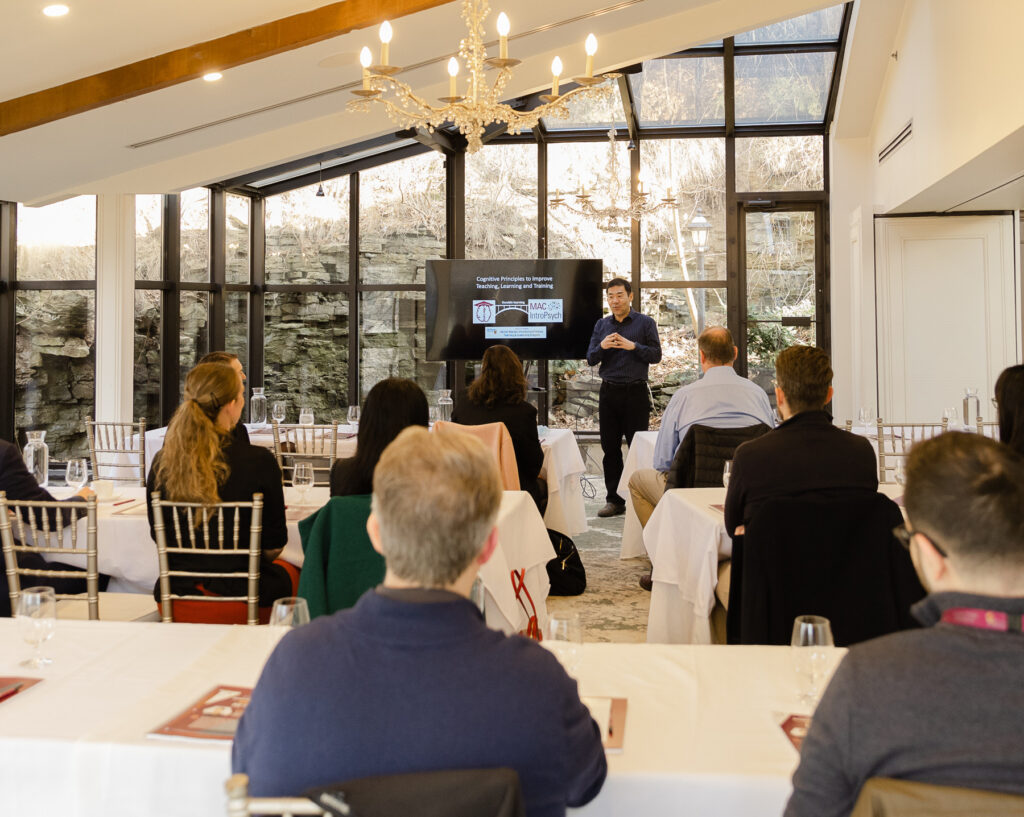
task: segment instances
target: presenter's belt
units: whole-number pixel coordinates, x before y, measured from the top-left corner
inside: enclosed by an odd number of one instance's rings
[[[602,388],[616,389],[620,389],[622,390],[642,386],[646,387],[647,383],[647,380],[636,380],[624,382],[617,382],[605,380],[602,380]]]

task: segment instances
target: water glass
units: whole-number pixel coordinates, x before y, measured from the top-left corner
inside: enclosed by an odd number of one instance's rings
[[[440,420],[440,409],[436,406],[429,406],[429,423],[432,427],[432,425]]]
[[[725,460],[723,468],[723,485],[728,489],[731,474],[732,462],[731,460]]]
[[[872,416],[873,412],[868,407],[860,407],[858,417],[859,425],[866,429],[869,428],[874,418]]]
[[[894,471],[894,478],[897,484],[902,486],[905,485],[906,479],[906,456],[898,456],[895,458]]]
[[[300,408],[299,421],[299,425],[314,425],[314,413],[312,408],[308,406],[304,406]]]
[[[77,458],[68,461],[66,472],[66,484],[78,491],[85,485],[88,480],[87,464],[85,459]]]
[[[298,597],[285,597],[275,601],[273,605],[268,623],[272,626],[288,628],[295,628],[310,623],[310,614],[306,599]]]
[[[943,418],[948,420],[947,428],[951,430],[959,427],[959,415],[958,410],[954,407],[947,407],[943,412]]]
[[[360,407],[357,405],[351,405],[348,407],[347,416],[348,424],[357,429],[360,418]]]
[[[793,628],[792,641],[794,663],[800,682],[799,696],[804,703],[814,706],[821,694],[823,684],[832,660],[834,643],[829,620],[823,616],[804,615],[796,617]]]
[[[272,419],[278,423],[282,423],[285,421],[286,417],[287,404],[282,401],[273,402],[272,411]]]
[[[41,668],[52,663],[52,659],[45,657],[42,653],[42,645],[53,636],[56,623],[56,603],[55,590],[51,587],[38,586],[22,589],[18,598],[15,614],[23,640],[34,647],[32,658],[22,661],[20,665],[36,669]]]
[[[293,467],[293,476],[292,480],[293,486],[300,492],[300,506],[304,506],[307,492],[314,485],[314,477],[312,464],[308,462],[296,462]]]
[[[579,613],[569,613],[560,615],[550,615],[548,622],[547,638],[569,674],[575,676],[578,668],[583,640],[583,629]]]

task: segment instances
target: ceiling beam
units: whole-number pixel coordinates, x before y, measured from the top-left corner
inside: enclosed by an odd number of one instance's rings
[[[378,23],[446,4],[452,0],[343,0],[218,38],[176,50],[0,103],[0,137],[199,78],[209,71],[224,70],[312,44]]]

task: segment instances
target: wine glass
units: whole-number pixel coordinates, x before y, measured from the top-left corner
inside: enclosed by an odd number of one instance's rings
[[[943,412],[943,418],[948,421],[947,428],[951,430],[959,427],[959,413],[955,407],[947,407]]]
[[[866,407],[860,407],[858,416],[859,424],[865,429],[869,429],[872,419],[872,411]]]
[[[312,464],[308,462],[296,462],[293,467],[293,486],[299,491],[300,497],[300,507],[305,505],[306,497],[308,490],[314,485],[314,477]]]
[[[725,460],[723,468],[723,483],[724,487],[728,488],[731,474],[732,464],[732,460]]]
[[[359,405],[349,405],[347,413],[347,418],[349,426],[359,429],[358,428],[360,417],[360,409]]]
[[[78,491],[87,483],[88,479],[87,465],[85,459],[77,458],[68,461],[66,473],[66,484]]]
[[[272,411],[272,419],[279,424],[284,422],[286,415],[287,404],[282,401],[273,402]]]
[[[823,616],[803,615],[795,617],[791,642],[793,649],[793,656],[796,671],[800,679],[799,696],[805,704],[814,705],[820,696],[823,682],[832,659],[832,648],[834,643],[829,620]]]
[[[306,599],[298,597],[285,597],[275,601],[273,605],[268,623],[272,626],[288,628],[295,628],[310,623],[310,614]]]
[[[21,662],[22,666],[38,669],[52,663],[52,659],[42,656],[42,646],[54,633],[56,621],[56,598],[54,588],[38,586],[22,589],[18,599],[15,614],[23,640],[34,647],[33,657]]]
[[[565,613],[567,614],[551,615],[548,621],[547,635],[552,647],[560,658],[568,674],[575,676],[578,667],[583,639],[583,629],[579,613]]]
[[[308,426],[314,424],[314,414],[313,409],[309,406],[302,406],[300,410],[299,419],[299,424]]]

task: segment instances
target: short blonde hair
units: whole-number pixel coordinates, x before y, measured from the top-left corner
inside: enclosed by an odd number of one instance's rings
[[[469,435],[459,434],[444,435],[434,434],[421,427],[408,427],[383,452],[374,472],[372,507],[379,524],[382,550],[389,570],[399,578],[428,587],[442,587],[452,584],[479,554],[494,524],[502,497],[502,487],[498,467],[493,455],[482,442]]]

